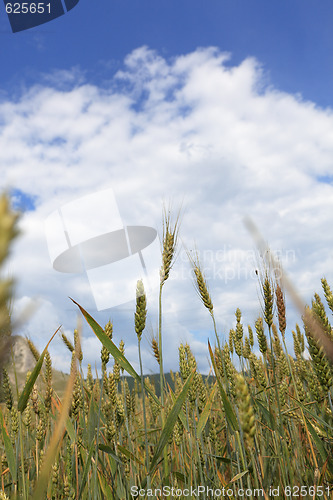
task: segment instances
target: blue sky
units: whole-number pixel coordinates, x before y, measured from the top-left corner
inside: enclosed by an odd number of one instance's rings
[[[173,200],[175,210],[184,201],[182,240],[187,249],[196,245],[209,281],[221,336],[234,326],[236,307],[242,307],[245,325],[253,323],[260,312],[253,244],[242,223],[244,215],[251,215],[282,261],[306,301],[319,289],[322,275],[333,285],[332,249],[333,237],[326,227],[332,227],[333,120],[332,103],[333,58],[332,5],[331,1],[265,0],[122,0],[82,1],[65,15],[39,27],[13,34],[1,4],[0,15],[0,157],[1,187],[11,189],[14,205],[25,211],[21,221],[22,235],[15,248],[8,270],[20,278],[16,290],[16,315],[34,300],[40,305],[21,333],[30,335],[40,349],[61,323],[69,337],[77,322],[76,309],[67,296],[75,298],[103,324],[112,317],[117,343],[124,336],[129,359],[137,366],[136,338],[132,328],[134,303],[97,312],[87,276],[57,273],[52,268],[44,226],[48,216],[67,204],[107,188],[113,190],[122,221],[129,225],[147,225],[160,230],[163,201]],[[200,305],[192,285],[185,251],[180,245],[179,256],[165,294],[166,368],[178,369],[175,353],[180,342],[190,342],[201,370],[208,370],[207,339],[212,333],[207,312]],[[158,370],[148,346],[149,335],[156,333],[156,297],[149,302],[149,318],[143,351],[146,372]],[[100,346],[87,329],[84,333],[85,363],[98,361]],[[65,370],[70,361],[65,347],[57,340],[50,349],[58,367]],[[297,317],[290,304],[292,321]]]
[[[100,0],[96,3],[88,0],[80,0],[79,4],[67,14],[47,24],[13,35],[3,9],[0,27],[1,45],[0,64],[2,76],[2,88],[13,89],[40,79],[40,74],[56,69],[67,69],[78,66],[93,80],[99,83],[108,78],[111,72],[117,70],[126,55],[134,48],[145,45],[160,52],[167,57],[189,52],[200,46],[216,46],[232,53],[232,62],[236,64],[246,57],[253,56],[257,58],[268,73],[268,77],[278,89],[293,93],[301,93],[304,98],[312,100],[322,106],[330,106],[332,101],[333,62],[332,58],[333,38],[332,24],[333,6],[329,0],[269,0],[176,0]]]

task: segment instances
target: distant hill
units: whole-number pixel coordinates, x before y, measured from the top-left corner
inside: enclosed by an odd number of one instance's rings
[[[36,361],[31,352],[28,345],[26,339],[18,335],[12,336],[13,345],[12,346],[14,359],[15,367],[17,373],[22,373],[26,374],[28,371],[32,371],[36,363]],[[9,366],[13,368],[12,362]]]
[[[29,348],[26,338],[15,334],[12,338],[13,363],[11,356],[9,361],[6,366],[7,371],[12,385],[14,398],[16,396],[15,383],[15,372],[17,377],[19,391],[22,390],[26,381],[26,376],[28,372],[33,370],[36,364],[36,361]],[[52,386],[54,390],[61,396],[65,387],[69,375],[54,369],[52,370],[53,376]],[[37,386],[44,383],[40,374],[37,380]],[[2,399],[0,389],[0,402]],[[14,373],[14,366],[16,368]]]

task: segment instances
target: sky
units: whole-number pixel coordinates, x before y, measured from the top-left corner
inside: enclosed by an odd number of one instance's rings
[[[215,342],[209,312],[201,304],[193,285],[187,252],[196,249],[209,284],[219,332],[223,340],[235,324],[235,308],[242,309],[244,325],[253,324],[260,313],[260,292],[254,270],[259,267],[254,243],[244,225],[244,216],[250,216],[278,257],[304,300],[309,303],[314,292],[319,292],[323,275],[333,287],[333,34],[331,29],[333,3],[323,0],[82,0],[71,11],[45,24],[13,34],[3,4],[0,7],[0,187],[10,191],[13,206],[23,212],[20,219],[21,236],[15,244],[6,271],[16,277],[14,317],[20,317],[26,308],[35,310],[16,333],[29,336],[41,351],[59,324],[70,338],[78,322],[78,308],[69,299],[71,296],[93,315],[102,327],[110,318],[114,325],[114,341],[125,340],[125,354],[138,369],[137,341],[133,325],[135,301],[115,305],[116,298],[110,298],[110,307],[99,310],[93,297],[97,286],[100,299],[106,303],[112,295],[119,297],[125,285],[110,282],[104,289],[99,280],[105,277],[104,268],[93,269],[86,273],[60,273],[52,267],[57,254],[61,253],[54,241],[50,252],[50,234],[61,235],[46,228],[52,214],[65,217],[65,224],[73,224],[68,237],[108,233],[112,224],[155,228],[161,238],[163,206],[170,206],[174,221],[181,206],[180,236],[177,259],[163,292],[163,322],[165,370],[177,370],[177,350],[180,342],[189,342],[203,373],[209,370],[207,339]],[[159,371],[148,343],[157,334],[157,290],[148,295],[148,319],[143,342],[144,369],[147,374]],[[100,344],[86,325],[83,330],[84,368],[89,363],[100,367]],[[55,368],[68,372],[71,357],[59,337],[54,339],[50,348]],[[299,317],[287,296],[288,338]],[[114,207],[113,218],[108,217],[108,209]]]

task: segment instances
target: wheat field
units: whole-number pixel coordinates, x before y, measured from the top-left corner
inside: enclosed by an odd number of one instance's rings
[[[85,376],[82,369],[83,354],[80,344],[80,331],[74,330],[71,339],[62,334],[62,339],[72,355],[70,373],[61,397],[54,391],[52,361],[48,350],[49,342],[40,354],[30,340],[29,347],[36,360],[35,368],[28,374],[24,388],[20,391],[9,379],[7,369],[10,358],[10,301],[13,283],[2,279],[0,287],[1,396],[0,427],[0,499],[67,499],[198,498],[202,499],[219,498],[280,498],[333,499],[333,418],[332,393],[333,371],[329,350],[324,346],[333,344],[333,332],[329,317],[333,312],[333,296],[330,286],[323,277],[321,284],[322,298],[317,292],[298,323],[290,329],[286,316],[286,297],[282,282],[266,266],[258,277],[262,294],[262,315],[251,325],[244,325],[241,309],[235,306],[234,328],[222,335],[217,330],[212,299],[197,257],[190,258],[197,291],[207,315],[207,326],[215,329],[215,343],[206,345],[211,362],[212,377],[202,377],[189,344],[178,345],[179,370],[171,375],[172,384],[163,370],[163,291],[173,267],[178,241],[179,219],[173,224],[169,215],[164,215],[159,297],[159,328],[150,345],[159,375],[157,384],[142,373],[141,340],[146,325],[147,305],[143,283],[138,281],[133,326],[137,336],[140,371],[136,372],[126,357],[126,346],[122,340],[118,346],[113,341],[113,326],[110,322],[102,327],[77,303],[78,308],[101,343],[101,377],[93,375],[90,365]],[[17,216],[12,213],[5,194],[0,200],[0,266],[7,260],[12,241],[16,237]],[[287,352],[286,335],[293,338],[293,352]],[[50,332],[50,340],[59,332]]]

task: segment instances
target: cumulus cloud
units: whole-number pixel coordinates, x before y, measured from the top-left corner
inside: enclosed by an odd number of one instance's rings
[[[279,252],[280,258],[306,301],[310,301],[312,293],[320,288],[320,279],[324,274],[332,284],[332,221],[333,189],[332,183],[333,113],[301,98],[276,90],[257,60],[250,58],[233,67],[230,55],[213,48],[204,48],[168,60],[146,47],[140,47],[127,56],[122,69],[111,78],[108,87],[90,84],[80,69],[55,71],[20,96],[0,102],[0,146],[1,186],[18,190],[34,200],[34,210],[25,213],[21,221],[23,235],[16,245],[10,269],[19,279],[17,299],[38,296],[43,303],[38,316],[27,324],[31,337],[42,338],[48,325],[50,335],[55,324],[62,324],[71,332],[75,327],[77,310],[67,297],[73,296],[103,324],[110,317],[114,318],[116,342],[124,338],[131,361],[137,363],[133,325],[133,304],[99,313],[95,311],[86,276],[60,274],[52,270],[45,240],[44,219],[64,203],[108,187],[113,188],[124,224],[150,225],[159,228],[163,201],[173,200],[175,210],[184,201],[181,231],[182,241],[188,249],[196,245],[209,281],[220,333],[225,335],[233,325],[235,308],[242,307],[245,323],[252,322],[260,312],[254,270],[256,264],[252,242],[242,223],[245,214],[252,217],[273,249]],[[166,368],[176,369],[176,352],[180,341],[189,341],[198,357],[199,368],[207,370],[207,337],[213,338],[209,315],[200,305],[191,283],[190,270],[185,253],[181,251],[164,295]],[[89,352],[89,363],[98,355],[98,346],[88,330],[84,330],[84,342]],[[157,371],[146,340],[144,351],[145,371]],[[157,300],[149,304],[151,331],[156,332]],[[54,345],[54,352],[60,354],[62,347]]]

